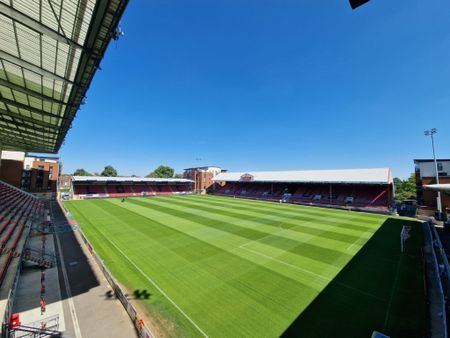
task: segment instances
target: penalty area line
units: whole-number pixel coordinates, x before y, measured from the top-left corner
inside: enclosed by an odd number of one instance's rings
[[[334,219],[334,217],[324,216],[315,219],[296,224],[291,227],[284,228],[281,226],[283,223],[282,221],[278,227],[279,230],[275,232],[267,234],[267,235],[262,237],[245,243],[239,246],[241,248],[245,248],[248,244],[259,242],[265,239],[273,236],[277,236],[283,233],[287,232],[291,230],[294,231],[294,229],[300,226],[305,226],[311,224],[317,223],[319,221],[325,221],[329,219]],[[279,216],[279,218],[283,220],[283,216]],[[309,239],[300,242],[302,243],[309,240]],[[322,232],[329,231],[324,229]]]
[[[292,268],[315,276],[321,279],[328,281],[328,282],[332,280],[332,279],[303,268],[294,265],[283,261],[273,257],[248,248],[243,246],[238,247],[252,253],[260,256],[270,260],[275,261],[281,264],[288,266]]]
[[[121,254],[123,256],[143,275],[165,298],[188,320],[204,337],[208,338],[208,335],[189,317],[164,291],[138,266],[113,242],[106,236],[100,231],[99,231],[107,241],[113,245]]]
[[[383,331],[384,331],[388,328],[387,327],[389,320],[392,303],[394,296],[394,294],[397,289],[397,284],[399,276],[400,267],[402,258],[404,256],[400,256],[399,261],[398,259],[396,273],[394,281],[392,288],[390,297],[386,313],[383,327]]]
[[[358,246],[360,241],[362,239],[366,239],[366,243],[372,236],[368,237],[370,238],[363,237],[367,234],[370,233],[371,230],[368,230],[366,231],[359,237],[349,246],[348,246],[346,250],[351,250],[358,242]],[[372,234],[373,236],[373,233]]]

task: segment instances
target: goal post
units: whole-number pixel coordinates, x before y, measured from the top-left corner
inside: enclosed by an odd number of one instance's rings
[[[400,234],[400,241],[401,253],[405,252],[404,251],[404,246],[406,241],[410,236],[410,234],[411,226],[408,226],[404,225]]]

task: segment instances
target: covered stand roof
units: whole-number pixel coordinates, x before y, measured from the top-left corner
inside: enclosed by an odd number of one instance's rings
[[[374,169],[354,169],[332,170],[318,170],[296,171],[279,171],[235,172],[229,172],[221,173],[214,177],[212,181],[221,182],[219,181],[234,182],[246,182],[301,183],[331,183],[366,184],[392,184],[392,179],[391,170],[388,168],[378,168]]]
[[[49,153],[57,153],[85,96],[87,90],[111,39],[118,36],[116,28],[129,0],[0,0],[0,149]]]
[[[131,177],[116,177],[94,176],[72,176],[72,181],[76,183],[84,183],[82,182],[91,183],[156,183],[161,182],[182,183],[193,183],[193,181],[188,179],[174,178],[153,178]]]
[[[436,191],[447,192],[445,193],[450,193],[450,184],[434,184],[430,185],[424,185],[424,188]]]

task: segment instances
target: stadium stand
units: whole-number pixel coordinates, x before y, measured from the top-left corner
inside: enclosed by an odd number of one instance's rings
[[[86,102],[86,94],[111,40],[116,40],[123,34],[118,26],[129,0],[75,0],[55,3],[18,0],[0,2],[0,29],[2,36],[0,47],[0,141],[2,151],[45,153],[57,153],[61,146],[80,106]],[[0,180],[0,309],[2,317],[1,337],[18,336],[18,320],[11,321],[11,317],[18,281],[26,279],[21,272],[21,262],[28,261],[44,269],[52,266],[38,258],[28,244],[35,234],[49,229],[48,202],[21,191],[5,182]],[[23,183],[21,177],[23,166],[19,163],[13,168],[3,161],[2,172],[14,169],[15,184]],[[27,328],[28,336],[55,336],[53,332]],[[47,288],[57,293],[58,283],[51,283]],[[74,329],[66,335],[75,336]],[[36,317],[38,323],[42,324],[42,318]]]
[[[380,169],[356,169],[334,170],[300,171],[252,172],[247,173],[231,172],[220,173],[212,180],[217,183],[210,189],[208,193],[229,196],[287,202],[292,203],[323,206],[348,207],[359,209],[382,211],[387,211],[392,207],[393,189],[393,183],[390,168]]]
[[[30,194],[22,191],[4,182],[0,181],[0,284],[0,309],[2,316],[7,312],[10,301],[10,291],[14,284],[19,266],[22,260],[38,260],[32,253],[25,254],[24,249],[33,223],[37,224],[44,221],[44,206],[43,202]]]
[[[78,0],[64,2],[59,5],[61,18],[53,10],[51,2],[38,3],[31,1],[18,0],[13,2],[0,2],[2,43],[0,45],[0,91],[2,98],[0,105],[0,138],[3,150],[13,150],[46,153],[57,153],[81,104],[85,102],[86,94],[94,75],[97,70],[110,41],[120,36],[118,24],[128,2],[127,0],[84,1]]]
[[[30,228],[33,218],[37,216],[43,216],[43,203],[33,196],[17,189],[3,182],[0,182],[0,244],[1,248],[0,263],[0,285],[2,285],[11,262],[14,257],[19,257],[24,245],[27,235],[26,228]]]
[[[184,194],[192,193],[192,189],[193,181],[186,179],[164,178],[149,178],[127,177],[108,177],[86,176],[72,176],[72,189],[74,199],[101,198],[116,197],[150,196],[161,195]]]

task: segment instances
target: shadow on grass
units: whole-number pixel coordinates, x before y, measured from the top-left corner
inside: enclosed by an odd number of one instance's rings
[[[421,337],[426,336],[426,308],[422,249],[423,237],[421,223],[413,221],[389,218],[382,225],[374,235],[330,283],[294,321],[283,333],[282,337],[370,337],[374,330],[384,333],[392,337]],[[404,253],[400,253],[400,233],[403,225],[411,225],[411,237],[407,240]]]
[[[135,299],[142,299],[146,300],[150,298],[151,294],[146,289],[140,290],[138,289],[133,292],[133,294]]]
[[[132,296],[128,295],[130,294],[125,294],[126,299],[146,300],[151,299],[149,298],[153,295],[145,289],[139,290],[141,289],[138,289],[133,292]],[[101,297],[103,297],[108,300],[111,300],[118,299],[116,294],[111,290],[109,290]]]
[[[92,268],[89,261],[89,257],[86,256],[81,246],[82,245],[75,236],[74,231],[68,231],[55,234],[59,237],[62,252],[64,260],[59,255],[58,250],[57,253],[58,259],[60,263],[65,265],[72,296],[73,297],[83,294],[100,285],[95,273]],[[53,214],[54,222],[61,227],[66,227],[69,225],[58,203],[53,202]],[[63,289],[62,295],[64,299],[67,297],[65,286],[62,279],[63,275],[61,270],[59,275]]]

